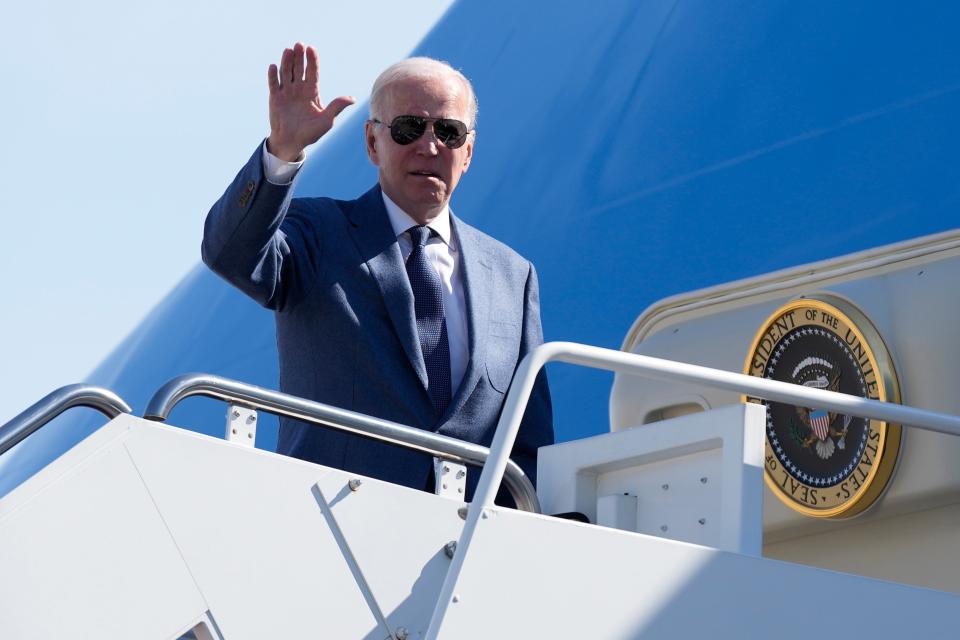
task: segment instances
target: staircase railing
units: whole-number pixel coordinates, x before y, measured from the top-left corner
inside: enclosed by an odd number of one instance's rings
[[[0,428],[0,456],[27,437],[41,428],[66,410],[76,407],[88,407],[99,411],[111,419],[122,413],[131,413],[131,409],[117,394],[105,388],[84,384],[72,384],[57,389],[47,395],[16,416]]]
[[[187,374],[171,379],[157,391],[148,403],[144,418],[163,422],[177,403],[190,396],[204,396],[277,415],[287,417],[416,450],[456,463],[483,466],[490,455],[490,448],[457,439],[252,385],[208,374]],[[532,483],[519,466],[508,458],[503,464],[501,477],[516,503],[518,509],[539,513],[540,505]]]

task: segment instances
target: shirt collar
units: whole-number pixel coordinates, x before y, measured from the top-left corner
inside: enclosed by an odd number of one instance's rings
[[[414,220],[395,203],[381,190],[384,203],[392,229],[398,238],[411,227],[419,224]],[[451,238],[451,228],[449,207],[445,206],[438,216],[427,225],[448,245],[452,247]]]

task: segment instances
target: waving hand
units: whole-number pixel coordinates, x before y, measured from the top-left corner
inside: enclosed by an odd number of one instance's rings
[[[307,146],[317,141],[332,128],[335,117],[355,102],[354,97],[344,96],[337,97],[324,107],[319,94],[319,61],[316,49],[298,42],[292,49],[284,49],[279,69],[273,63],[268,69],[270,135],[267,141],[269,151],[283,160],[295,161]]]

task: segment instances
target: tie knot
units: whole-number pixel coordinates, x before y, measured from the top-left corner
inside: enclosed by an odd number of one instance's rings
[[[428,226],[418,225],[409,228],[408,230],[414,247],[422,248],[425,246],[432,234],[432,230]]]

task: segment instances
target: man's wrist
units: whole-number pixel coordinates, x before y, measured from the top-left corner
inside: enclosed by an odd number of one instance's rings
[[[263,147],[262,160],[264,175],[268,182],[278,185],[287,185],[291,183],[298,172],[303,163],[303,153],[296,161],[287,161],[275,155],[270,149],[267,141],[265,141]]]
[[[304,149],[288,143],[283,143],[275,139],[275,136],[271,135],[266,139],[267,151],[279,159],[286,162],[296,162],[303,161]]]

